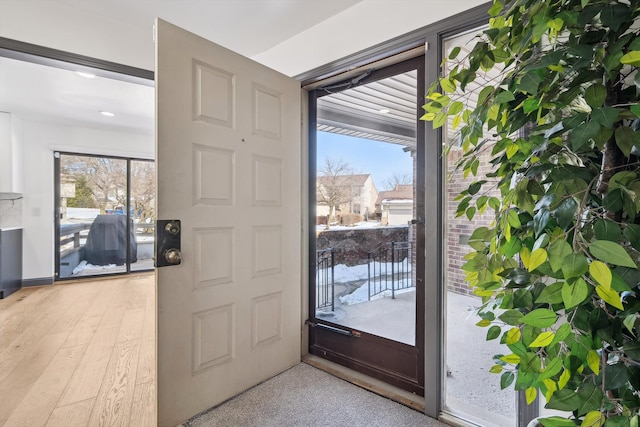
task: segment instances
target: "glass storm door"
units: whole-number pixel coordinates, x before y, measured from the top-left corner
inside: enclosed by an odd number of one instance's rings
[[[348,81],[317,89],[311,95],[312,118],[310,159],[311,239],[310,310],[311,317],[310,348],[311,353],[362,372],[419,395],[424,395],[423,352],[424,313],[417,301],[423,299],[423,213],[423,191],[422,133],[418,124],[419,106],[424,98],[424,56],[378,70],[367,72]]]

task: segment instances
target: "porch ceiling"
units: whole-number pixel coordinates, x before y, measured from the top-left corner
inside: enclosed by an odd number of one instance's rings
[[[416,109],[417,99],[416,91],[417,85],[417,75],[415,70],[381,80],[331,94],[331,88],[324,89],[330,94],[318,99],[318,125],[317,130],[403,145],[409,148],[415,148],[417,113]]]

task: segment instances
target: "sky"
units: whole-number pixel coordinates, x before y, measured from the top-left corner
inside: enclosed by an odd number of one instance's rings
[[[385,181],[392,178],[394,174],[407,174],[411,176],[413,172],[413,163],[410,153],[403,151],[403,147],[399,145],[369,140],[325,132],[317,132],[317,155],[318,169],[320,170],[327,156],[334,160],[342,160],[346,162],[354,169],[354,173],[371,174],[378,191],[389,189],[384,186]]]

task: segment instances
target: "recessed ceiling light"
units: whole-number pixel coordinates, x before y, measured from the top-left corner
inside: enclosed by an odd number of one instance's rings
[[[101,114],[104,116],[111,117],[115,116],[115,114],[111,112],[105,111],[100,111],[100,115]]]
[[[381,110],[380,108],[379,113],[383,114],[387,114],[391,111],[389,109],[385,108],[382,109]]]
[[[78,71],[76,71],[76,74],[79,76],[86,78],[92,79],[96,78],[96,75],[88,72]]]

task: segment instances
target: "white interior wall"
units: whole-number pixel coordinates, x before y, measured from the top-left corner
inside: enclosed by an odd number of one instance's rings
[[[24,144],[24,157],[22,167],[24,195],[23,204],[23,280],[50,278],[55,274],[54,258],[56,249],[54,239],[54,151],[72,152],[90,154],[108,154],[116,156],[152,159],[154,155],[154,135],[148,135],[63,126],[23,119],[22,124],[22,132]]]

